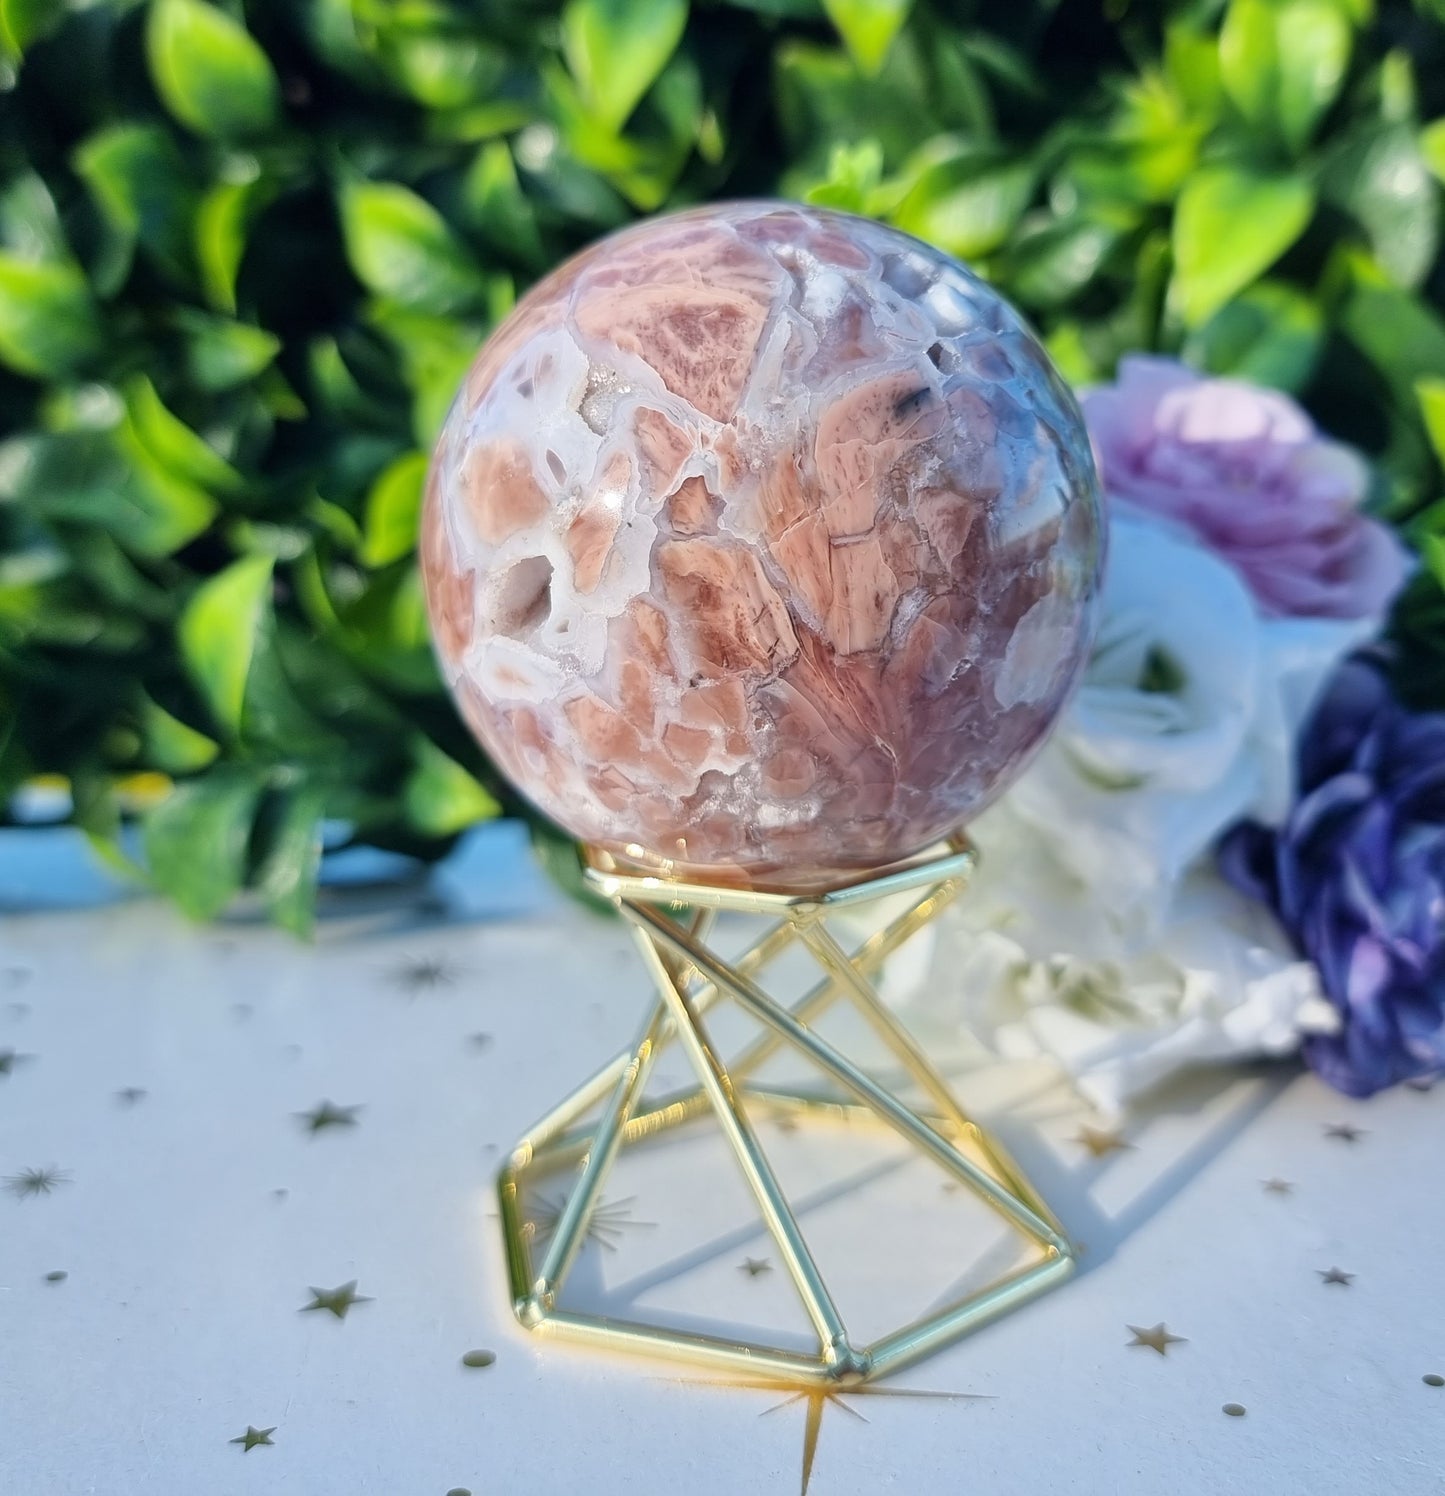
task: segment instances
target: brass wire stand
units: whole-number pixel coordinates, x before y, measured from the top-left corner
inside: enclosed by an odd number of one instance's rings
[[[1053,1215],[999,1145],[963,1112],[942,1077],[877,995],[872,981],[883,961],[960,894],[976,861],[971,845],[959,835],[941,851],[829,891],[796,896],[681,882],[629,872],[595,849],[583,854],[586,881],[625,916],[660,995],[635,1043],[534,1126],[499,1171],[498,1187],[511,1291],[518,1320],[534,1332],[791,1384],[855,1385],[900,1370],[1014,1308],[1073,1273],[1075,1254]],[[749,1118],[751,1100],[774,1112],[784,1107],[835,1121],[860,1113],[890,1126],[1034,1244],[1036,1261],[867,1345],[854,1345]],[[565,1310],[557,1303],[620,1149],[709,1115],[723,1131],[817,1335],[818,1351],[810,1355],[727,1338]],[[937,1110],[921,1116],[808,1027],[839,1000],[851,1002]],[[784,1046],[793,1046],[855,1099],[853,1103],[822,1101],[747,1084],[756,1070]],[[824,922],[828,914],[907,891],[918,897],[849,955]],[[758,985],[761,972],[797,941],[821,967],[822,980],[789,1008]],[[524,1185],[571,1168],[575,1179],[542,1252],[521,1205]],[[704,1019],[724,998],[734,1001],[765,1026],[765,1032],[728,1065],[719,1057]],[[720,910],[771,917],[772,923],[743,955],[725,961],[705,941]],[[661,1048],[679,1042],[699,1084],[640,1109],[648,1075]]]

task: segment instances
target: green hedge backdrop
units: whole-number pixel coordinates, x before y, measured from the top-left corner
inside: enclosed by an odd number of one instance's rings
[[[324,820],[364,841],[432,856],[475,819],[513,809],[451,712],[432,668],[412,547],[426,453],[463,368],[523,287],[562,256],[635,216],[717,196],[786,194],[882,217],[972,262],[1027,311],[1074,382],[1106,379],[1122,352],[1151,348],[1297,392],[1326,427],[1379,460],[1378,509],[1408,531],[1424,563],[1395,619],[1403,685],[1420,704],[1445,705],[1445,274],[1440,253],[1440,178],[1445,177],[1445,0],[1256,0],[1179,4],[1078,0],[569,0],[0,0],[0,803],[37,776],[64,776],[79,824],[117,866],[131,865],[119,828],[147,807],[139,857],[146,875],[201,917],[252,883],[284,924],[308,927]]]

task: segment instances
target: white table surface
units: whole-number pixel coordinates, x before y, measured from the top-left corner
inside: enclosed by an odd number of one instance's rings
[[[557,896],[504,828],[482,835],[428,890],[356,889],[326,893],[319,937],[309,948],[244,917],[198,930],[153,901],[115,898],[100,877],[81,878],[73,843],[59,836],[0,837],[0,1057],[0,1177],[53,1166],[64,1173],[49,1193],[0,1192],[0,1492],[7,1496],[409,1496],[797,1492],[805,1410],[763,1390],[726,1388],[644,1361],[599,1358],[525,1336],[507,1306],[491,1175],[509,1143],[631,1036],[647,996],[623,931]],[[900,1388],[971,1395],[965,1399],[878,1397],[825,1408],[812,1491],[930,1493],[1433,1493],[1445,1491],[1445,1390],[1421,1379],[1445,1371],[1445,1087],[1351,1104],[1293,1069],[1223,1072],[1179,1085],[1128,1122],[1129,1148],[1096,1159],[1073,1139],[1087,1115],[1060,1085],[995,1069],[961,1077],[968,1100],[999,1111],[999,1129],[1087,1254],[1077,1279],[898,1378]],[[741,1220],[693,1274],[691,1302],[762,1321],[787,1292],[782,1273],[741,1273],[744,1257],[777,1259],[769,1241]],[[638,1251],[656,1283],[669,1236],[624,1211],[612,1253],[590,1245],[577,1272],[617,1290]],[[701,1217],[721,1197],[716,1177],[674,1169],[661,1202]],[[313,1290],[355,1281],[364,1298],[343,1318],[302,1310]],[[1163,1356],[1129,1344],[1128,1326],[1164,1323],[1184,1339]],[[356,1110],[353,1123],[310,1134],[302,1116],[324,1100]],[[232,1444],[250,1426],[274,1429],[269,1447]],[[1353,1144],[1325,1133],[1340,1121],[1366,1129]],[[465,1368],[462,1355],[492,1350],[490,1367]],[[1322,1281],[1332,1266],[1356,1275],[1347,1286]]]

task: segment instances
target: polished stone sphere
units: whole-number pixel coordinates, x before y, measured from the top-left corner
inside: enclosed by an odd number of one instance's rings
[[[659,218],[608,238],[563,265],[532,290],[482,348],[449,413],[430,469],[420,549],[439,660],[464,716],[503,774],[568,832],[635,862],[706,880],[806,891],[899,861],[957,828],[999,792],[1046,737],[1090,647],[1101,560],[1101,508],[1088,439],[1076,404],[1033,335],[1002,298],[951,258],[893,229],[834,211],[745,201]]]

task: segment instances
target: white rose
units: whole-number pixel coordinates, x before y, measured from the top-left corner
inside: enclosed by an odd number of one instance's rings
[[[1062,866],[1090,885],[1103,905],[1150,928],[1162,922],[1179,881],[1228,826],[1248,815],[1270,822],[1281,819],[1290,803],[1295,737],[1315,694],[1338,659],[1359,641],[1366,624],[1326,619],[1264,619],[1233,568],[1196,543],[1154,521],[1114,515],[1100,635],[1078,695],[1034,764],[1005,797],[1007,808],[1038,831]]]

